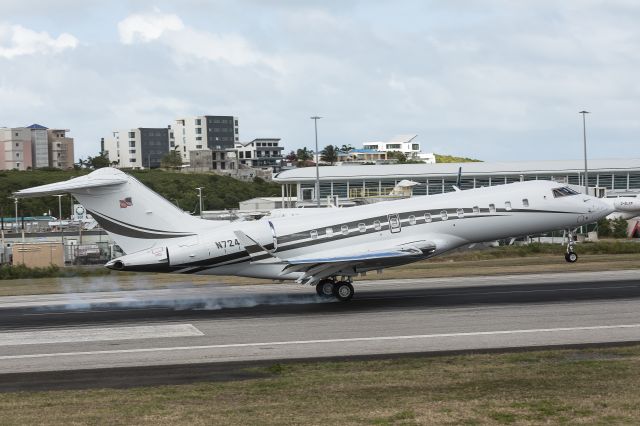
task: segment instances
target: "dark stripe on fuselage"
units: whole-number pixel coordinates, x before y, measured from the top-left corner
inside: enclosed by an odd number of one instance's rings
[[[103,213],[98,213],[106,218],[121,225],[129,227],[134,229],[158,233],[167,234],[180,234],[179,236],[195,235],[194,234],[177,231],[160,230],[158,229],[147,228],[137,225],[130,224],[109,216]]]
[[[157,239],[176,238],[195,235],[196,234],[180,234],[180,235],[160,233],[153,233],[132,228],[112,221],[101,214],[94,211],[87,210],[88,213],[92,215],[102,228],[109,232],[120,235],[132,238],[147,239]]]

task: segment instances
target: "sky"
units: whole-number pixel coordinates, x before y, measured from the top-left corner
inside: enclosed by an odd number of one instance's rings
[[[182,1],[2,0],[0,4],[0,126],[15,127],[38,123],[51,128],[68,128],[76,143],[76,158],[98,154],[101,139],[114,130],[138,127],[164,127],[180,117],[202,115],[238,115],[242,142],[261,137],[280,137],[286,150],[315,145],[312,116],[318,115],[319,146],[350,144],[360,148],[364,142],[389,139],[398,134],[418,134],[423,151],[465,156],[493,162],[583,158],[582,110],[587,110],[586,124],[589,158],[635,157],[640,141],[640,2],[633,0],[528,0],[302,1],[290,0]]]

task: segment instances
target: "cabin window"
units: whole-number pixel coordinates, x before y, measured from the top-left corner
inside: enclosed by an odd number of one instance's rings
[[[511,211],[512,209],[511,203],[510,201],[506,201],[505,204],[505,210],[507,211]]]
[[[579,194],[578,192],[568,187],[560,187],[562,188],[557,188],[553,189],[553,194],[555,198],[567,196],[570,196]]]
[[[425,222],[428,223],[432,221],[432,217],[430,213],[425,213],[424,216]]]
[[[522,203],[524,207],[529,207],[529,203],[528,199],[524,198],[523,200],[522,198]]]
[[[495,213],[496,211],[496,209],[495,204],[489,204],[489,209],[490,213]]]
[[[457,214],[458,218],[463,218],[464,216],[464,209],[460,208],[457,209]]]
[[[341,233],[344,235],[348,235],[349,231],[349,229],[348,225],[342,225],[341,228]]]
[[[358,226],[359,231],[362,233],[366,232],[366,225],[363,223],[359,223]]]
[[[474,206],[473,209],[473,213],[475,214],[479,214],[480,212],[480,210],[478,206]]]
[[[442,210],[440,213],[441,220],[444,221],[448,220],[448,214],[446,210]]]
[[[409,224],[411,225],[415,225],[416,223],[416,217],[414,215],[410,215],[408,218]]]
[[[318,238],[318,234],[317,230],[311,230],[310,232],[310,236],[312,240],[314,240]]]
[[[374,228],[376,231],[380,231],[382,228],[381,224],[379,220],[375,220],[373,223]]]
[[[325,233],[327,237],[329,237],[333,236],[333,229],[332,227],[328,227],[325,229]]]

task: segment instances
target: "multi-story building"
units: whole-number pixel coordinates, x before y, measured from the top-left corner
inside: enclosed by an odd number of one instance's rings
[[[222,151],[234,148],[235,143],[239,141],[239,126],[237,117],[229,116],[215,116],[206,115],[176,119],[173,128],[173,143],[183,155],[183,162],[188,164],[190,160],[190,152],[206,149],[217,151]]]
[[[278,171],[280,167],[283,157],[282,152],[285,147],[279,146],[280,138],[258,138],[250,142],[242,143],[236,143],[235,147],[238,152],[238,160],[240,164],[250,167],[257,168],[269,167],[274,171]]]
[[[47,129],[48,152],[49,158],[48,157],[49,166],[57,168],[68,169],[74,167],[74,139],[69,137],[66,135],[69,129]]]
[[[114,163],[120,168],[156,168],[160,166],[161,160],[169,151],[170,145],[170,127],[165,128],[139,128],[119,130],[112,132],[112,136],[105,139],[104,148],[107,151],[110,162]]]
[[[0,169],[11,169],[26,170],[32,168],[51,167],[65,169],[74,167],[74,139],[66,136],[67,129],[49,129],[38,124],[33,124],[29,126],[16,128],[0,128]]]
[[[421,151],[419,142],[415,141],[417,134],[410,134],[408,135],[398,135],[392,138],[388,141],[366,142],[362,145],[365,150],[375,150],[383,152],[390,152],[392,151],[401,152],[409,159],[413,159],[418,157]]]
[[[234,172],[238,167],[237,153],[235,149],[223,150],[213,150],[203,149],[203,150],[189,151],[190,163],[190,169],[198,171],[205,171],[212,170],[224,173],[225,172]]]
[[[33,162],[31,130],[25,127],[18,128],[0,128],[0,169],[5,170],[10,170],[14,169],[21,170],[26,170],[32,168]]]
[[[38,124],[33,124],[27,127],[30,131],[31,135],[32,157],[32,168],[52,167],[56,167],[50,163],[49,146],[47,128]]]

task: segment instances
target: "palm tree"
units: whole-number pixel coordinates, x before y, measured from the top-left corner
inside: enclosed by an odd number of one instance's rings
[[[320,160],[331,164],[332,166],[338,159],[338,153],[339,151],[337,146],[332,145],[328,145],[321,151],[321,155]]]

